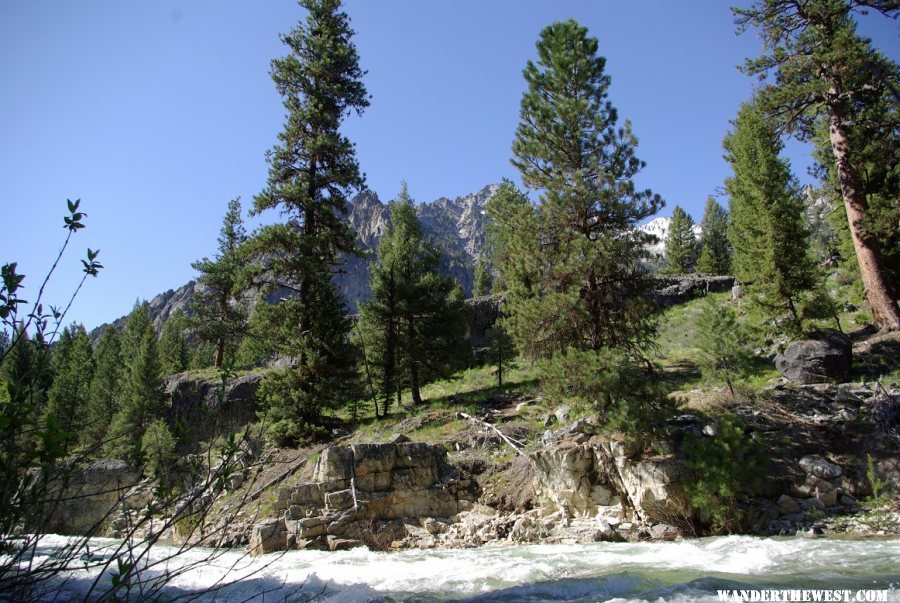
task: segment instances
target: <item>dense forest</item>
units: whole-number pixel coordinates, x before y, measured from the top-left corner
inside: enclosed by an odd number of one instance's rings
[[[733,298],[711,297],[693,322],[689,358],[705,388],[726,387],[731,400],[752,394],[762,363],[793,341],[822,328],[843,331],[870,324],[883,333],[900,330],[900,149],[897,134],[900,68],[855,31],[854,10],[863,6],[897,19],[896,2],[758,0],[734,11],[737,29],[756,28],[763,33],[764,54],[747,60],[741,70],[758,80],[754,96],[739,106],[721,145],[732,172],[723,184],[725,201],[710,198],[699,221],[675,205],[661,258],[651,257],[652,236],[638,228],[666,205],[660,195],[634,185],[642,169],[636,129],[608,100],[612,83],[598,40],[574,19],[550,24],[539,35],[536,58],[525,63],[525,85],[510,156],[523,186],[504,180],[489,200],[486,242],[471,270],[474,296],[493,296],[501,316],[477,351],[470,337],[464,288],[443,269],[440,247],[424,233],[405,182],[388,206],[389,224],[374,253],[364,253],[346,219],[351,196],[366,187],[352,144],[340,128],[350,114],[363,115],[370,103],[347,15],[336,0],[300,0],[307,17],[282,38],[288,53],[272,61],[271,76],[285,106],[285,125],[267,156],[268,180],[249,205],[250,215],[278,214],[281,220],[248,233],[240,198],[227,201],[215,253],[194,262],[198,287],[188,306],[155,328],[146,302],[138,302],[120,327],[108,326],[94,342],[82,325],[66,323],[69,300],[53,306],[32,286],[26,302],[15,260],[3,265],[0,312],[0,544],[38,524],[57,468],[75,460],[122,459],[154,479],[173,501],[196,485],[198,465],[183,452],[201,444],[195,426],[170,416],[162,378],[180,373],[212,376],[224,385],[236,375],[261,370],[253,437],[266,446],[288,448],[329,441],[335,433],[428,405],[426,386],[477,366],[488,367],[503,386],[504,368],[516,363],[534,372],[533,388],[549,401],[568,404],[612,434],[649,443],[679,411],[671,386],[669,359],[660,351],[670,315],[655,295],[660,278],[676,275],[734,275],[741,291]],[[334,281],[344,257],[364,257],[370,264],[370,294],[352,316]],[[818,187],[802,188],[781,150],[790,135],[814,148]],[[88,222],[80,201],[69,201],[61,257]],[[705,499],[722,527],[735,525],[720,504],[726,497],[721,489]],[[82,283],[103,274],[97,251],[87,249]],[[236,449],[234,433],[202,442],[225,457]],[[4,589],[23,577],[3,566],[0,581]]]

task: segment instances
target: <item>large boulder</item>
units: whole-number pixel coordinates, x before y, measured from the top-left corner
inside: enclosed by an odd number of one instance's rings
[[[811,334],[808,339],[796,341],[788,345],[784,352],[776,357],[775,364],[779,373],[792,382],[803,384],[838,382],[844,381],[849,377],[852,361],[852,342],[848,336],[836,330],[825,329]]]

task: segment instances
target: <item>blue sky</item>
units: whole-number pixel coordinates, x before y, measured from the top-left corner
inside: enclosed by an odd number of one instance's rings
[[[179,286],[195,276],[189,263],[215,252],[217,234],[228,199],[241,195],[246,210],[266,180],[265,151],[275,144],[285,113],[268,75],[270,59],[285,54],[277,35],[292,28],[304,14],[294,0],[213,0],[133,2],[94,0],[89,2],[9,0],[0,4],[0,263],[18,261],[32,298],[65,235],[61,227],[67,198],[81,198],[88,228],[79,233],[45,299],[61,305],[76,282],[85,247],[100,248],[105,271],[87,283],[68,316],[91,328],[129,312],[133,302]],[[596,36],[613,82],[609,96],[623,118],[630,118],[640,142],[638,156],[649,164],[637,183],[661,194],[668,203],[660,215],[669,215],[677,203],[699,220],[707,195],[715,193],[728,173],[720,143],[740,103],[752,93],[752,82],[735,68],[761,48],[753,34],[735,35],[727,2],[718,0],[599,2],[513,0],[349,0],[344,4],[352,23],[372,105],[360,118],[349,119],[344,130],[355,143],[368,186],[384,200],[392,199],[404,178],[415,200],[460,196],[517,173],[508,161],[524,83],[521,72],[544,25],[574,16]],[[862,30],[897,61],[900,54],[897,23],[874,17],[867,19]],[[803,181],[810,152],[802,144],[787,147],[798,175]]]

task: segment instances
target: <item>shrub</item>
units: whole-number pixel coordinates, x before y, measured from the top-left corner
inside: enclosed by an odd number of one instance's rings
[[[745,518],[738,505],[738,498],[757,493],[767,472],[766,458],[759,444],[750,437],[738,417],[726,414],[718,420],[718,432],[716,436],[690,435],[683,441],[682,452],[688,476],[685,485],[691,504],[706,516],[713,531],[718,533],[739,531],[743,526]]]
[[[320,426],[311,425],[306,423],[301,420],[289,419],[281,419],[272,424],[268,429],[266,433],[267,437],[277,446],[282,447],[295,447],[304,443],[317,441],[325,439],[328,435],[327,430]]]

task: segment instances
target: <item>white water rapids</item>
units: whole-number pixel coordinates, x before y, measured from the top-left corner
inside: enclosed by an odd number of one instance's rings
[[[229,550],[210,560],[211,549],[193,549],[165,561],[175,550],[164,546],[154,546],[143,566],[142,580],[149,580],[165,571],[170,573],[164,588],[152,596],[163,600],[197,596],[200,601],[300,601],[317,596],[330,603],[368,601],[493,601],[514,602],[563,601],[572,602],[617,601],[718,601],[717,589],[889,589],[888,601],[900,601],[900,539],[837,539],[765,538],[732,536],[665,543],[605,543],[570,545],[490,546],[475,549],[411,550],[379,554],[362,549],[340,552],[294,551],[251,557],[238,550]],[[83,599],[99,570],[70,568],[65,581],[44,592],[41,598],[66,601]],[[105,539],[90,540],[90,555],[83,555],[77,563],[83,564],[109,558],[120,541]],[[63,537],[49,536],[42,539],[35,561],[40,562],[68,541]],[[133,584],[130,598],[142,601],[141,585]],[[108,586],[112,571],[99,580]]]

